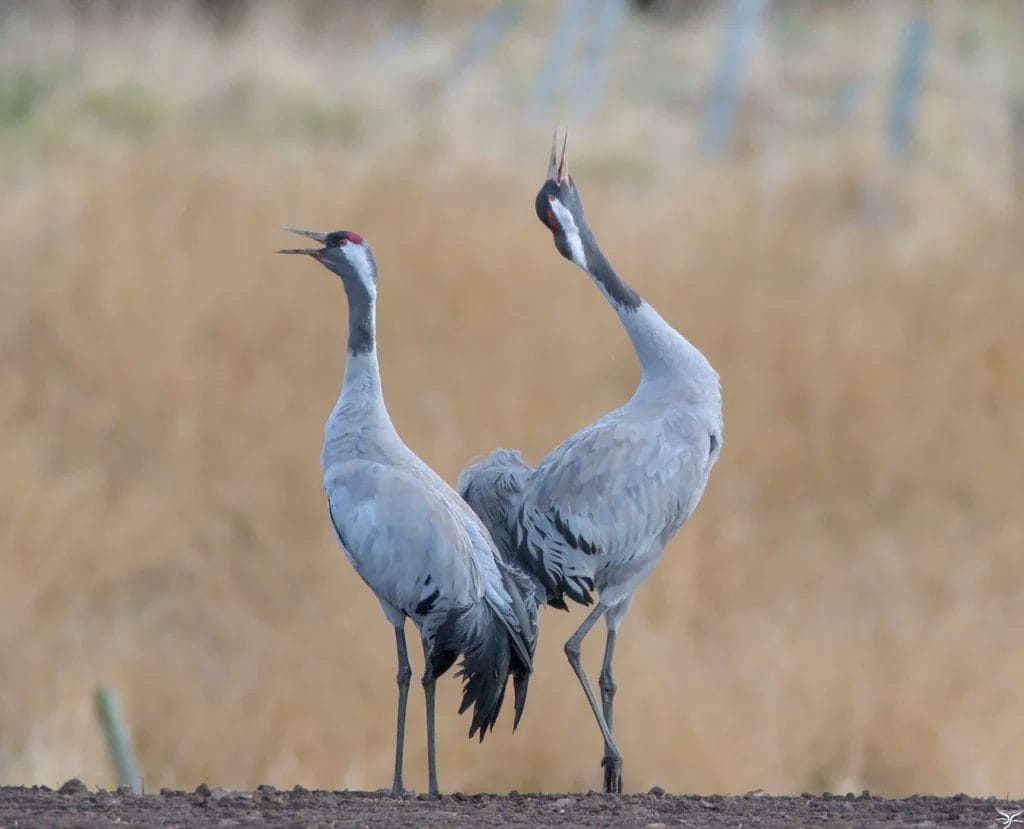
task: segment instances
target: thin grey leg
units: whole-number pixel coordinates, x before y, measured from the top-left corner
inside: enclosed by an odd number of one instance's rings
[[[605,744],[605,758],[611,758],[611,762],[621,765],[622,755],[615,742],[589,682],[582,668],[580,660],[581,646],[583,640],[596,621],[609,609],[599,602],[594,610],[590,613],[581,626],[565,644],[564,649],[569,662],[582,687],[600,728]],[[605,791],[610,791],[607,785]]]
[[[613,629],[609,629],[607,633],[605,653],[601,672],[598,683],[602,693],[602,709],[609,731],[614,732],[613,719],[613,702],[617,687],[612,672],[613,657],[617,632]]]
[[[617,633],[614,628],[609,627],[607,634],[605,653],[599,681],[602,698],[602,710],[609,733],[613,733],[613,702],[617,687],[612,674],[612,664]],[[606,742],[602,765],[604,769],[604,782],[605,792],[622,793],[622,774],[623,760],[620,752],[617,758],[610,745]]]
[[[428,761],[428,793],[432,796],[436,796],[440,793],[437,780],[435,740],[435,679],[432,672],[430,658],[426,641],[424,640],[423,645],[424,651],[425,669],[422,681],[425,695]]]
[[[395,628],[398,663],[398,671],[396,677],[398,688],[398,695],[395,764],[392,794],[400,797],[404,792],[402,779],[404,748],[404,738],[408,692],[412,672],[408,658],[404,626]]]

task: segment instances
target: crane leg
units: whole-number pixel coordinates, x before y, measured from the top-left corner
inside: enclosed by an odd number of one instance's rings
[[[582,641],[595,623],[609,608],[599,602],[580,627],[566,643],[564,649],[569,662],[582,687],[600,728],[605,744],[605,758],[603,765],[607,762],[621,770],[622,755],[616,744],[587,677],[581,666],[580,656]],[[607,784],[607,773],[605,791],[613,791]]]
[[[613,702],[617,687],[612,674],[612,665],[617,632],[615,628],[609,625],[607,635],[604,659],[599,679],[602,699],[602,710],[609,733],[613,733]],[[621,753],[616,757],[610,745],[606,742],[602,765],[604,772],[604,788],[606,792],[622,793],[622,772],[623,762]]]
[[[398,689],[395,764],[392,794],[400,797],[404,792],[402,779],[406,712],[409,687],[412,672],[408,658],[405,634],[404,623],[402,627],[395,626],[395,632],[398,662],[398,669],[396,677]]]
[[[604,617],[607,628],[607,635],[605,651],[599,682],[602,699],[602,710],[610,733],[614,734],[613,703],[617,685],[612,674],[612,668],[618,629],[631,603],[632,595],[610,607]],[[618,759],[606,744],[602,765],[604,772],[604,784],[606,792],[621,793],[623,785],[622,780],[622,772],[623,762],[620,754]]]
[[[613,717],[613,703],[617,686],[612,673],[612,665],[617,632],[613,629],[609,629],[607,633],[605,652],[599,680],[599,685],[602,695],[602,709],[606,724],[608,725],[609,731],[614,732]]]
[[[426,705],[427,748],[428,756],[428,793],[432,796],[440,795],[437,780],[435,740],[435,685],[436,681],[432,671],[430,657],[426,640],[423,643],[425,666],[424,674],[422,680]]]

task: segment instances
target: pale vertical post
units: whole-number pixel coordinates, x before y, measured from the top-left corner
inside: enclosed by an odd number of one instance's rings
[[[111,759],[115,769],[119,785],[129,785],[135,794],[142,794],[142,783],[129,732],[116,693],[108,688],[100,687],[95,691],[95,699],[97,714],[104,733]]]
[[[595,28],[590,37],[585,61],[579,82],[576,99],[575,112],[578,119],[582,120],[592,115],[600,103],[607,85],[610,64],[616,37],[626,16],[626,0],[603,0]]]
[[[587,0],[564,0],[559,18],[549,39],[547,55],[536,84],[531,103],[531,114],[535,117],[546,117],[551,109],[558,84],[574,46],[577,34],[582,25],[583,15],[587,5]]]
[[[920,93],[926,59],[931,37],[931,27],[929,17],[920,8],[915,10],[905,28],[891,90],[887,132],[890,155],[899,158],[906,157],[910,150],[913,138],[913,130],[919,107]]]
[[[703,114],[701,128],[701,148],[709,154],[720,154],[728,149],[732,141],[742,88],[742,82],[750,51],[768,0],[731,0],[721,39],[709,96]]]
[[[1010,75],[1008,84],[1011,132],[1011,152],[1016,199],[1024,204],[1024,0],[1013,0],[1011,9],[1010,50],[1008,69]]]
[[[448,83],[454,83],[471,68],[491,55],[511,28],[520,18],[522,10],[522,0],[504,0],[483,16],[472,28],[465,42],[456,55],[448,75]]]

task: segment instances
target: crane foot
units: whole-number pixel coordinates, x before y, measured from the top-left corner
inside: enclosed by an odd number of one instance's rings
[[[604,792],[608,793],[621,794],[623,790],[623,760],[621,756],[606,755],[602,758],[602,766],[604,770]]]

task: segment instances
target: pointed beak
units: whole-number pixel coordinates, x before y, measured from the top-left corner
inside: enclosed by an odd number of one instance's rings
[[[322,243],[326,243],[327,233],[301,229],[290,226],[282,226],[283,230],[297,234],[317,241]]]
[[[273,251],[278,254],[300,254],[312,256],[318,258],[323,252],[322,248],[311,249],[310,247],[306,249],[280,249]]]
[[[560,185],[561,183],[569,178],[569,171],[566,150],[568,135],[568,128],[564,131],[560,160],[557,156],[557,150],[558,128],[556,127],[553,134],[551,152],[549,162],[548,175],[548,179]]]
[[[320,242],[325,244],[327,234],[322,232],[313,231],[296,228],[289,226],[282,226],[283,230],[295,233]],[[303,249],[281,249],[274,252],[284,254],[298,254],[309,255],[318,258],[323,252],[323,248],[307,248]]]
[[[553,134],[548,171],[548,179],[557,182],[557,171],[558,167],[557,162],[557,148],[558,128],[556,127]]]

